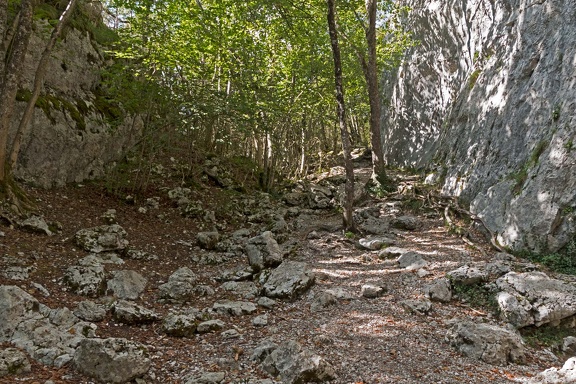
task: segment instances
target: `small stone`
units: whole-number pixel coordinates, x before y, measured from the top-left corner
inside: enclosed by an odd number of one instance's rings
[[[424,292],[426,297],[433,301],[448,302],[452,299],[452,295],[451,284],[449,280],[445,278],[441,278],[436,280],[431,284],[424,287]]]
[[[400,268],[404,268],[408,270],[416,270],[425,267],[428,263],[421,254],[414,252],[408,252],[401,255],[397,260],[398,264]]]
[[[217,320],[210,320],[199,323],[197,327],[197,332],[201,334],[208,333],[220,330],[224,327],[225,323],[223,321],[219,320],[215,319]]]
[[[382,296],[386,291],[385,287],[370,284],[366,284],[362,286],[361,291],[361,295],[366,298],[376,298]]]
[[[229,329],[231,330],[227,330],[221,333],[221,335],[224,339],[228,339],[237,338],[241,336],[241,335],[238,331],[234,329]]]
[[[408,252],[409,252],[409,250],[404,248],[394,247],[388,247],[384,249],[383,249],[379,252],[378,257],[381,259],[396,258]]]
[[[401,302],[401,305],[408,310],[414,313],[421,314],[419,315],[424,315],[428,314],[432,307],[432,303],[428,300],[405,300]]]
[[[268,315],[266,314],[263,315],[255,317],[252,321],[252,324],[255,326],[266,326],[268,323]]]
[[[262,307],[267,309],[271,309],[274,308],[277,304],[278,303],[274,300],[270,298],[266,297],[260,297],[257,302],[258,305]]]

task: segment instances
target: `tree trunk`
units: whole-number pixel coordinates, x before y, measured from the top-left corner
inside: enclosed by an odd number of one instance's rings
[[[383,155],[383,149],[380,125],[381,114],[380,93],[379,95],[377,64],[376,45],[376,28],[377,6],[377,0],[366,0],[366,9],[368,17],[368,27],[366,30],[366,36],[368,48],[368,62],[364,72],[368,88],[368,92],[370,108],[370,134],[372,150],[373,176],[373,180],[383,185],[387,184],[387,180]]]
[[[0,184],[6,185],[7,179],[10,175],[7,159],[8,155],[8,150],[7,146],[11,120],[13,114],[16,95],[17,93],[19,80],[32,29],[33,9],[34,7],[33,0],[23,0],[19,17],[18,26],[12,40],[11,50],[6,57],[4,72],[0,74],[2,78],[0,85]]]
[[[351,147],[350,136],[346,124],[346,120],[341,60],[335,16],[335,4],[334,0],[326,0],[328,8],[328,26],[333,55],[334,64],[337,107],[344,160],[346,175],[344,211],[343,219],[345,230],[355,232],[356,228],[353,219],[354,185],[354,174],[353,165],[351,157]]]
[[[7,47],[6,40],[8,21],[8,0],[0,0],[0,74],[4,74],[5,68],[5,60]],[[3,82],[3,76],[0,76],[0,88],[2,87],[1,82]]]
[[[22,139],[27,130],[34,111],[35,105],[42,89],[45,75],[47,71],[51,53],[59,38],[65,25],[69,19],[75,7],[77,0],[69,0],[68,5],[60,17],[58,22],[51,35],[50,39],[41,56],[36,70],[32,94],[28,102],[11,147],[11,151],[8,166],[8,170],[13,170],[16,164],[19,152],[21,147]]]

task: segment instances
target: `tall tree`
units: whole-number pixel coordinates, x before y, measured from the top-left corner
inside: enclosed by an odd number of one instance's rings
[[[7,165],[8,159],[8,138],[21,72],[22,64],[24,60],[32,30],[33,12],[35,3],[34,0],[22,0],[16,29],[11,39],[10,48],[5,52],[4,63],[4,70],[0,75],[1,79],[0,84],[0,185],[9,198],[13,198],[13,185]],[[0,4],[0,8],[4,8],[5,0]]]
[[[340,130],[342,145],[346,176],[344,209],[343,216],[344,227],[348,231],[356,232],[356,228],[353,219],[354,185],[354,173],[351,155],[351,143],[346,121],[346,113],[344,93],[341,56],[338,38],[338,34],[336,21],[335,0],[326,0],[328,11],[327,15],[329,35],[333,54],[335,86],[336,92],[337,107]]]
[[[385,164],[381,135],[381,104],[380,93],[378,85],[377,52],[376,29],[377,7],[377,0],[366,0],[366,11],[368,18],[368,25],[365,31],[368,51],[368,62],[363,66],[367,85],[370,108],[370,133],[372,150],[373,172],[373,180],[383,185],[387,183]]]

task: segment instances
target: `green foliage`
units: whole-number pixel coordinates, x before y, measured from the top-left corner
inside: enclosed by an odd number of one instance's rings
[[[477,69],[471,73],[469,80],[469,89],[472,90],[475,85],[478,78],[482,71],[479,69]]]
[[[234,0],[207,0],[199,1],[168,0],[163,2],[123,0],[107,2],[114,13],[118,13],[123,22],[117,32],[121,38],[113,44],[113,52],[122,69],[114,74],[105,74],[106,92],[111,101],[118,101],[127,112],[151,108],[149,103],[159,101],[162,106],[154,107],[154,119],[163,118],[174,132],[187,132],[195,148],[213,151],[219,154],[250,156],[266,169],[267,174],[294,174],[302,158],[306,160],[321,152],[327,152],[338,147],[338,131],[334,129],[333,71],[324,2],[307,2],[252,0],[239,2]],[[355,122],[353,136],[362,141],[369,141],[369,107],[366,96],[366,86],[357,53],[366,51],[363,25],[364,1],[339,2],[339,24],[347,41],[343,48],[346,100]],[[381,18],[378,41],[382,42],[378,49],[381,68],[387,68],[398,63],[406,47],[410,43],[409,34],[400,27],[400,19],[407,9],[397,7],[394,1],[382,0],[380,4]],[[266,149],[275,156],[265,158]]]
[[[560,104],[556,104],[553,109],[551,115],[553,121],[557,121],[558,120],[560,116],[561,108]]]
[[[491,289],[490,285],[482,284],[465,285],[459,284],[454,284],[453,288],[454,292],[460,300],[468,304],[472,307],[481,310],[487,310],[496,315],[498,315],[500,311],[495,292]]]
[[[574,237],[563,249],[557,252],[545,254],[524,253],[521,256],[526,258],[534,262],[539,263],[557,272],[573,275],[576,275],[576,237]]]
[[[576,336],[576,331],[574,328],[543,326],[541,327],[529,327],[521,329],[521,333],[527,344],[533,347],[554,347],[560,345],[565,337],[572,336]]]
[[[569,152],[571,152],[574,147],[574,143],[572,139],[569,139],[564,145],[563,147]]]

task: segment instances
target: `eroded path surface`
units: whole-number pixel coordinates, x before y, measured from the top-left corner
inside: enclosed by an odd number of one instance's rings
[[[66,307],[78,314],[78,305],[89,300],[105,310],[102,320],[94,321],[96,338],[124,338],[147,346],[151,366],[138,383],[267,383],[291,380],[290,375],[263,365],[252,355],[265,340],[281,346],[292,340],[330,365],[335,383],[512,383],[564,362],[546,349],[526,346],[524,362],[498,365],[465,356],[446,341],[447,332],[460,320],[504,325],[489,309],[464,296],[441,302],[426,299],[427,287],[462,266],[492,262],[496,254],[478,233],[470,232],[474,248],[446,228],[442,209],[423,209],[414,177],[404,177],[402,192],[382,198],[363,197],[355,214],[363,234],[345,234],[341,229],[341,217],[332,206],[342,179],[337,170],[297,186],[283,202],[261,193],[245,195],[206,184],[197,190],[181,190],[169,182],[134,202],[109,196],[97,186],[77,186],[55,191],[30,190],[39,201],[45,221],[60,223],[61,229],[51,236],[5,227],[0,238],[1,286],[17,286],[51,309]],[[84,264],[89,253],[74,239],[77,231],[102,225],[114,221],[127,232],[128,249],[111,250],[119,257],[96,255],[105,271],[104,283],[109,288],[87,297],[63,280],[70,267]],[[316,277],[311,288],[284,298],[262,299],[267,277],[277,268],[277,262],[257,273],[250,267],[246,245],[267,231],[278,244],[281,260],[305,263]],[[109,283],[119,271],[134,271],[146,279],[145,288],[128,301],[155,313],[155,321],[126,321],[114,314],[118,299]],[[32,364],[29,371],[0,378],[0,382],[69,383],[88,383],[96,380],[78,372],[72,360],[57,368],[37,363],[26,349],[21,347]],[[166,333],[164,322],[171,314],[194,313],[196,323],[219,320],[219,325],[207,331],[192,331],[179,338]],[[185,266],[195,275],[189,292],[182,297],[161,295],[174,272]],[[224,301],[253,303],[253,309],[228,311],[219,309]],[[215,231],[219,234],[213,242],[197,235]],[[528,268],[520,260],[508,260],[516,269]],[[370,170],[364,168],[357,170],[361,181],[365,180]],[[15,341],[5,336],[3,347],[13,346]],[[411,258],[398,261],[403,254],[412,252]],[[16,268],[21,274],[8,273]]]

